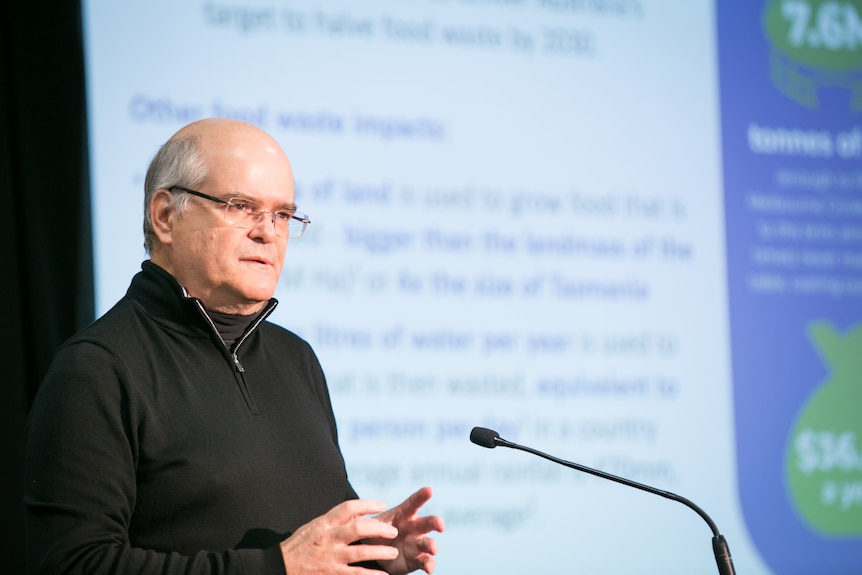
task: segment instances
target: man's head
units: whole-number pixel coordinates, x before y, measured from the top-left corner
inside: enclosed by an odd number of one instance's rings
[[[263,131],[247,123],[224,119],[206,119],[181,128],[156,154],[148,171],[145,184],[145,244],[153,262],[170,272],[194,296],[200,298],[208,309],[228,313],[251,314],[260,309],[273,295],[283,264],[288,238],[276,233],[271,214],[265,214],[249,228],[236,226],[226,219],[226,205],[174,188],[178,186],[224,201],[237,197],[255,201],[266,211],[295,210],[295,196],[292,170],[287,158],[276,141]]]

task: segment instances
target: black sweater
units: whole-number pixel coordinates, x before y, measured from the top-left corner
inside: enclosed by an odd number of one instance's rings
[[[309,344],[290,332],[265,321],[255,322],[234,347],[235,357],[224,345],[199,301],[185,296],[182,287],[162,269],[146,261],[123,299],[101,318],[68,341],[58,353],[38,393],[29,418],[26,439],[26,490],[28,561],[30,573],[144,574],[285,573],[278,544],[296,528],[355,494],[348,481],[337,439],[335,422],[322,369]]]

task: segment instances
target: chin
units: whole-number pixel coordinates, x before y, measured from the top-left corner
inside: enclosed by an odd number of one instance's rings
[[[246,290],[243,294],[247,300],[251,303],[261,303],[269,301],[273,297],[275,289],[269,290],[262,290],[258,289],[256,290]]]

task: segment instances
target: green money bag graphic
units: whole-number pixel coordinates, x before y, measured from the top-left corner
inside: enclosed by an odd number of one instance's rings
[[[824,534],[840,536],[862,536],[862,323],[842,335],[827,322],[811,322],[808,331],[810,338],[829,369],[829,375],[812,393],[797,418],[786,447],[785,476],[791,500],[798,513],[811,528]]]

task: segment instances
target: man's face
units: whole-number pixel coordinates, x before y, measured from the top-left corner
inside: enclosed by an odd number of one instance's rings
[[[266,214],[250,229],[234,227],[224,219],[224,205],[192,195],[187,211],[183,214],[172,213],[170,231],[166,238],[168,266],[154,257],[153,261],[167,268],[193,296],[200,298],[208,309],[226,313],[249,314],[256,312],[273,296],[282,269],[288,239],[276,234],[270,214]],[[266,135],[240,126],[236,130],[201,139],[209,171],[207,179],[197,187],[197,191],[223,199],[239,196],[254,200],[266,210],[283,209],[294,204],[294,187],[290,165],[281,150]]]

